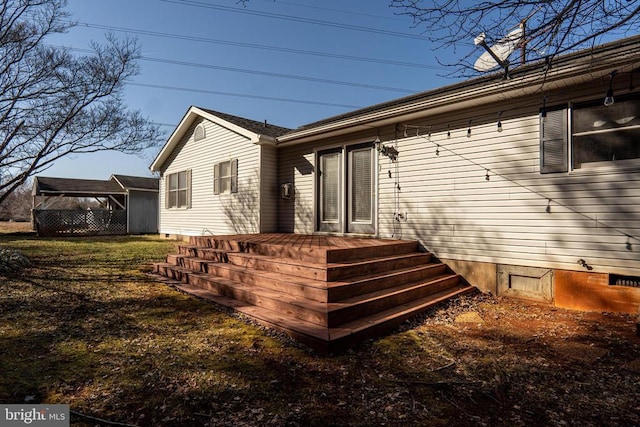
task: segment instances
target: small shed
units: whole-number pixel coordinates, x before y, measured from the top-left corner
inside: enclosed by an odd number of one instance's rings
[[[39,236],[134,234],[158,233],[158,196],[159,180],[155,178],[120,175],[112,175],[109,180],[97,180],[43,177],[36,177],[32,187],[33,204],[32,219],[34,228]],[[82,198],[98,200],[98,206],[85,209],[59,209],[54,206],[60,198]]]

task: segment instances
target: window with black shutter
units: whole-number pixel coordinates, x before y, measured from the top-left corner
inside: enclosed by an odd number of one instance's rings
[[[541,173],[555,173],[568,171],[568,155],[567,150],[568,146],[567,115],[567,108],[544,111],[540,113],[540,147],[541,153],[540,157],[541,163]]]

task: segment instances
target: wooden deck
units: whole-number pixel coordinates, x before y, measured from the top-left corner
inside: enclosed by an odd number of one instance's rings
[[[192,237],[187,245],[179,245],[179,253],[168,255],[166,262],[154,265],[154,271],[179,289],[235,309],[270,327],[277,328],[318,351],[331,352],[342,350],[362,340],[388,332],[409,318],[448,298],[474,290],[445,265],[432,259],[431,253],[419,252],[417,242],[413,241],[289,234],[258,234],[252,235],[211,236]]]

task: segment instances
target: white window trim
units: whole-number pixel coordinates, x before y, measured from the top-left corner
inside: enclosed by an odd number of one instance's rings
[[[175,210],[180,209],[187,209],[191,208],[191,176],[192,174],[190,169],[166,174],[164,180],[165,184],[165,209]],[[186,205],[178,205],[179,199],[178,195],[180,191],[186,191]],[[175,176],[178,182],[178,186],[175,190],[171,190],[169,182],[171,176]],[[185,179],[186,183],[186,187],[183,188],[179,187],[179,175],[184,172],[186,175]],[[176,205],[170,205],[170,195],[174,191],[176,194]]]
[[[215,163],[213,169],[213,191],[214,195],[238,193],[238,159],[234,158],[226,161]],[[221,176],[220,170],[222,165],[226,163],[230,164],[229,165],[229,175]],[[229,179],[230,181],[229,190],[221,191],[221,185],[223,179]]]
[[[587,174],[603,174],[627,171],[635,171],[640,170],[640,158],[612,161],[590,162],[582,164],[580,168],[573,168],[573,161],[574,152],[573,143],[573,138],[576,137],[603,134],[627,130],[640,129],[640,125],[633,125],[626,127],[590,131],[573,133],[573,117],[574,111],[578,109],[574,103],[569,102],[563,108],[567,110],[563,120],[567,120],[565,129],[566,135],[565,146],[567,158],[566,170],[562,171],[553,171],[543,172],[542,130],[541,126],[540,174],[555,174],[564,173],[580,175]]]

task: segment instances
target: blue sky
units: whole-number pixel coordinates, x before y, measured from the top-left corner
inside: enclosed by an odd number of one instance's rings
[[[127,85],[125,99],[129,106],[163,127],[167,137],[191,105],[207,108],[288,127],[295,127],[355,109],[453,83],[451,79],[444,77],[448,72],[435,58],[452,63],[454,52],[437,51],[417,29],[412,29],[410,17],[396,16],[386,0],[274,0],[250,0],[245,7],[233,0],[68,0],[68,10],[78,25],[66,34],[50,39],[50,43],[80,49],[88,48],[90,40],[102,42],[106,32],[111,31],[119,37],[136,37],[143,57],[139,62],[142,72]],[[150,176],[149,166],[160,147],[137,156],[108,152],[75,156],[60,160],[40,175],[92,179],[107,179],[112,173]]]

